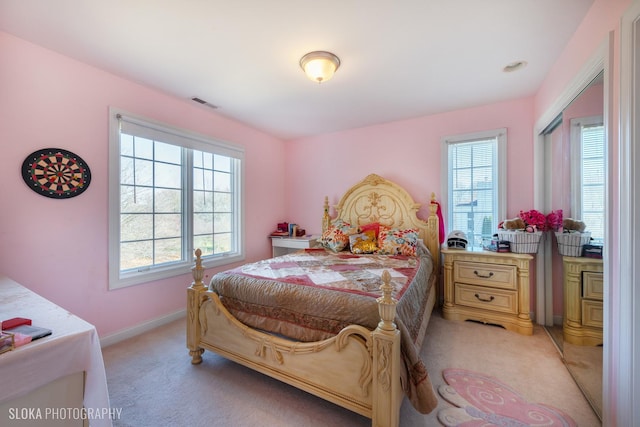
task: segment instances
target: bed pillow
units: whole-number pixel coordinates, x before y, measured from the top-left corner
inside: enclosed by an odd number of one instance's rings
[[[418,239],[418,230],[414,229],[408,229],[388,228],[386,227],[381,229],[378,239],[378,244],[379,248],[377,253],[387,255],[397,255],[416,256],[416,251]]]
[[[340,252],[349,246],[349,235],[354,233],[353,229],[349,223],[341,220],[335,220],[330,226],[321,236],[321,242],[322,246],[335,252]]]
[[[350,249],[352,253],[357,254],[367,254],[374,253],[378,250],[377,241],[376,235],[374,230],[370,230],[349,236],[350,245]]]
[[[386,233],[387,233],[393,228],[391,227],[386,225],[380,224],[379,227],[377,235],[378,237],[378,247],[381,248],[381,247],[382,241],[381,243],[380,237],[383,232]]]
[[[359,226],[359,231],[362,233],[369,231],[374,231],[375,235],[376,240],[377,239],[379,235],[380,226],[381,226],[379,222],[373,222],[375,223],[371,223]]]

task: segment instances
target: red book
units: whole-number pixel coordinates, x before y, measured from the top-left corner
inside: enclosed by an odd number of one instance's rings
[[[2,330],[7,330],[22,325],[31,325],[32,323],[31,319],[17,317],[15,318],[10,319],[3,321],[2,322],[0,328]]]

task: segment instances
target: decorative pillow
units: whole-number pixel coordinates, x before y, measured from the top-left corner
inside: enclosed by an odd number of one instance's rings
[[[388,233],[392,228],[392,227],[386,225],[380,224],[379,227],[377,237],[378,235],[378,248],[380,249],[383,242],[380,239],[381,234],[384,232],[384,233]]]
[[[376,252],[378,248],[377,243],[377,239],[374,230],[368,230],[368,231],[353,235],[349,236],[351,252],[355,254],[368,254]]]
[[[324,247],[335,252],[339,252],[345,249],[349,244],[349,235],[354,233],[350,224],[341,220],[337,220],[321,235],[321,242]]]
[[[377,239],[379,235],[380,226],[381,226],[379,222],[373,222],[375,223],[371,223],[359,226],[359,231],[362,233],[372,230],[375,234],[375,238]]]
[[[330,227],[333,227],[341,229],[343,231],[348,231],[353,229],[353,228],[350,223],[347,222],[341,219],[335,219],[335,220],[331,222]]]
[[[384,229],[381,229],[378,240],[379,251],[376,253],[388,255],[397,255],[416,256],[416,251],[418,239],[418,230],[414,229],[403,229],[405,230],[394,228],[390,229],[385,227]]]

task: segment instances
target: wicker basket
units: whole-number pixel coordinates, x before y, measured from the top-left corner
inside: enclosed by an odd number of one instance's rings
[[[515,231],[499,231],[498,236],[499,240],[509,241],[511,252],[518,253],[537,253],[540,241],[543,233],[540,231],[533,232]]]
[[[557,242],[559,255],[566,256],[578,257],[582,256],[582,249],[584,245],[589,243],[591,236],[591,232],[575,233],[570,233],[556,232],[555,234]]]

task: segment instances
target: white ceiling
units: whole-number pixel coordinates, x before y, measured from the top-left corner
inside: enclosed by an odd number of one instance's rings
[[[219,107],[217,112],[278,137],[289,139],[421,116],[534,95],[550,69],[590,7],[594,0],[328,0],[317,2],[298,0],[0,0],[0,29],[34,43],[188,100],[195,96]],[[299,66],[299,57],[312,50],[329,50],[340,57],[342,64],[333,79],[319,85],[307,79]],[[506,74],[502,69],[513,61],[528,61],[527,68]]]

